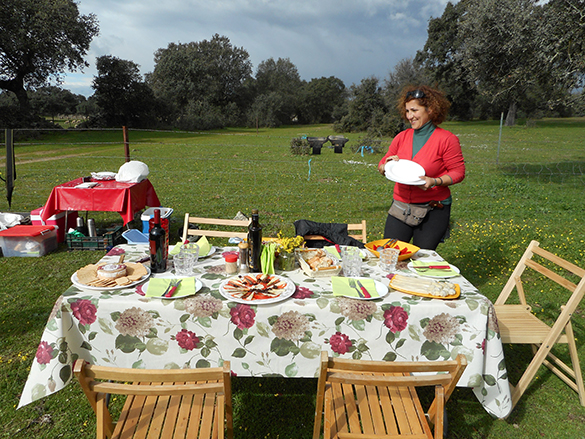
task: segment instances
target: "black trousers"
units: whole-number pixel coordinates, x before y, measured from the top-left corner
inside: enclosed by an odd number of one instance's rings
[[[384,231],[384,238],[395,238],[404,242],[410,242],[411,238],[413,244],[423,249],[435,250],[442,239],[446,234],[449,228],[451,204],[442,206],[443,208],[435,208],[427,213],[423,221],[417,226],[410,226],[397,219],[390,215],[387,218]]]

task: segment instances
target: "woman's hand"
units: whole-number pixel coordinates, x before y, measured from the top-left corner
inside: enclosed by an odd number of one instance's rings
[[[425,176],[421,176],[418,178],[425,181],[425,184],[416,186],[425,191],[435,186],[436,186],[436,179],[434,178],[429,177]]]
[[[378,172],[379,170],[380,174],[385,175],[385,165],[391,160],[398,161],[399,159],[400,158],[396,155],[394,155],[386,158],[383,163],[379,163],[378,168]]]

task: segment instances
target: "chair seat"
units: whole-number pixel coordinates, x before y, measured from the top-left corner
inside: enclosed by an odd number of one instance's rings
[[[530,308],[524,305],[494,305],[498,321],[502,342],[506,344],[541,344],[550,333],[551,327],[537,318],[530,310]],[[563,333],[558,339],[557,343],[568,343],[567,336]]]
[[[217,420],[218,414],[217,408],[223,407],[223,396],[198,394],[200,395],[148,396],[132,395],[128,396],[112,435],[112,439],[139,438],[159,439],[218,438],[218,426],[222,423]]]
[[[326,410],[331,410],[330,423],[326,423],[324,437],[333,439],[372,438],[390,438],[407,437],[413,439],[432,439],[432,433],[419,399],[415,387],[403,387],[391,388],[385,387],[331,383],[325,391],[325,404]],[[397,373],[383,375],[387,376],[409,376],[409,373]],[[363,429],[362,433],[355,432]]]

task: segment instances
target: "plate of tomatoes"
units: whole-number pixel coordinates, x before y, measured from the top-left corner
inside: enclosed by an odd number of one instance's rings
[[[412,244],[400,241],[397,241],[393,244],[389,244],[389,239],[381,239],[379,240],[373,241],[365,244],[366,248],[371,252],[377,257],[381,256],[378,251],[384,248],[394,248],[400,251],[398,259],[400,261],[404,260],[409,258],[417,252],[420,248]]]

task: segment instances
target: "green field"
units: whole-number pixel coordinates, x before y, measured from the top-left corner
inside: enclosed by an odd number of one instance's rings
[[[171,234],[177,238],[185,211],[200,216],[232,218],[239,210],[247,214],[258,207],[266,236],[275,236],[281,230],[292,234],[295,219],[308,219],[324,222],[354,222],[367,219],[369,241],[381,238],[393,185],[376,171],[381,155],[353,153],[349,147],[357,145],[360,134],[346,134],[350,141],[341,155],[324,146],[321,155],[298,156],[290,154],[290,139],[299,136],[325,136],[335,134],[329,124],[266,130],[236,129],[197,133],[146,131],[130,131],[130,156],[149,165],[151,180],[164,207],[173,207]],[[585,190],[585,150],[583,146],[584,118],[540,120],[533,126],[504,127],[499,147],[499,122],[446,123],[442,126],[460,137],[467,168],[466,180],[453,187],[452,236],[437,248],[441,255],[461,269],[463,275],[494,301],[518,259],[531,240],[585,268],[585,225],[582,219]],[[73,385],[43,401],[15,410],[43,329],[55,299],[70,285],[70,274],[85,264],[98,261],[102,252],[68,252],[64,244],[58,251],[41,258],[0,258],[0,437],[93,438],[93,415],[80,390]],[[579,405],[577,395],[544,367],[507,420],[493,420],[483,409],[470,389],[457,389],[448,405],[450,437],[454,438],[585,438],[585,408]],[[97,171],[116,171],[125,162],[121,130],[43,133],[32,140],[23,140],[16,133],[17,178],[10,212],[28,212],[43,205],[54,185]],[[311,437],[315,380],[235,378],[236,438],[300,438]],[[505,347],[508,370],[513,382],[527,363],[528,350]],[[551,317],[565,298],[545,288],[537,299],[538,310]],[[573,319],[581,361],[585,365],[585,308],[582,304]],[[122,224],[119,215],[112,213],[90,213],[99,225]],[[0,211],[9,212],[4,190],[0,191]],[[566,352],[560,349],[559,356],[566,358]]]

